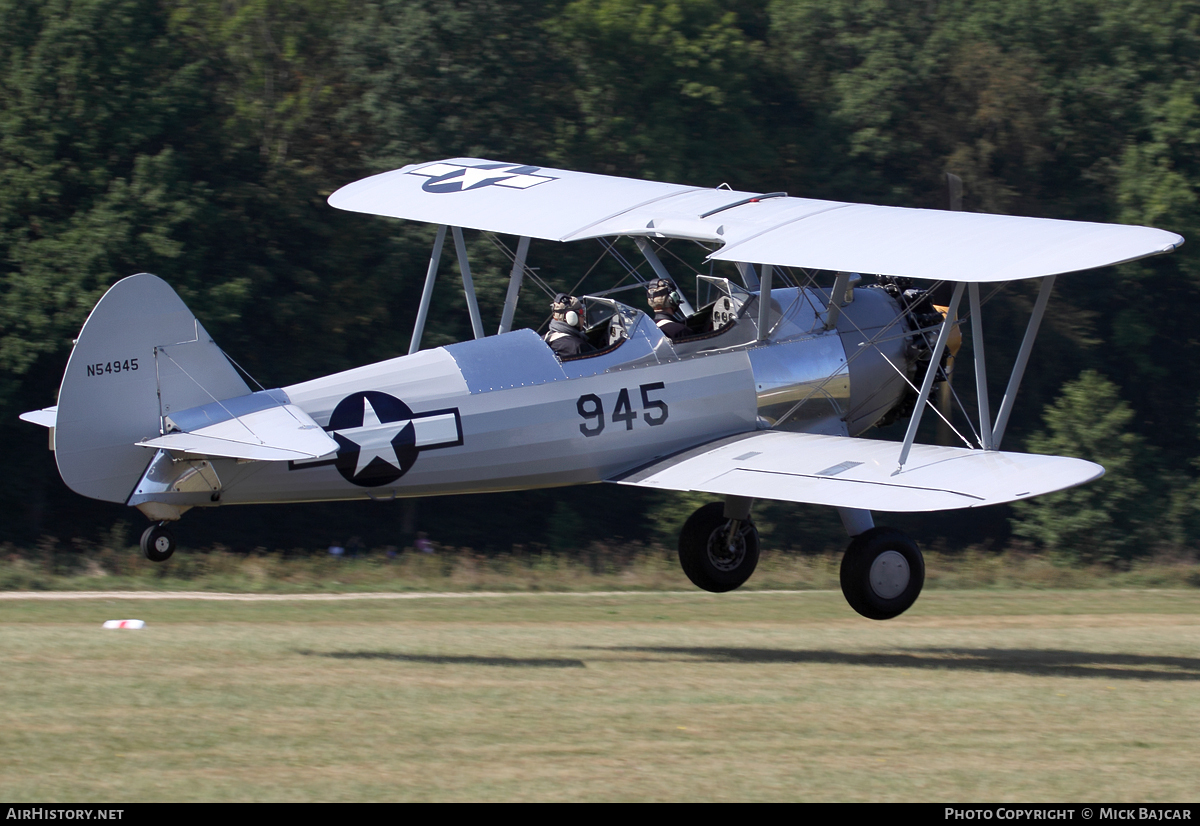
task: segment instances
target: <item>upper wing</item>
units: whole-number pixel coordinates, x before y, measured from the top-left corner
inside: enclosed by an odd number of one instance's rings
[[[874,206],[695,187],[467,158],[407,166],[346,185],[331,195],[328,203],[340,209],[543,239],[565,241],[616,235],[637,235],[705,240],[723,245],[710,258],[828,270],[980,282],[1020,279],[1094,268],[1171,251],[1184,241],[1179,235],[1154,228],[972,213]]]
[[[1102,476],[1105,470],[1097,464],[1074,458],[914,445],[903,471],[897,471],[900,444],[849,437],[770,431],[726,437],[611,479],[621,484],[673,490],[703,492],[891,512],[932,511],[979,507],[1022,499],[1081,484]]]
[[[333,207],[346,210],[550,240],[566,240],[569,236],[628,211],[674,195],[703,190],[694,187],[465,158],[413,165],[350,183],[333,193],[328,200]]]

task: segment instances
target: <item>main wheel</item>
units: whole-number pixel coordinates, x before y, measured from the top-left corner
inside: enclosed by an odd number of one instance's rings
[[[731,591],[743,584],[755,570],[759,556],[759,540],[757,530],[750,520],[731,520],[724,517],[724,504],[712,503],[698,509],[687,521],[681,531],[679,541],[679,558],[685,574],[698,588],[717,593]]]
[[[924,561],[918,546],[901,531],[885,527],[876,527],[854,538],[843,557],[840,578],[843,594],[852,608],[865,617],[877,620],[886,620],[899,615],[913,605],[920,593],[924,583]]]
[[[167,528],[161,525],[152,525],[142,534],[140,542],[141,548],[147,559],[154,562],[162,562],[170,558],[174,552],[176,545],[173,535]]]

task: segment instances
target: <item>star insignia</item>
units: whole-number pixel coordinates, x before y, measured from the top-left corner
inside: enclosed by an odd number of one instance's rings
[[[491,163],[479,166],[467,166],[445,163],[434,163],[409,172],[408,174],[429,178],[421,187],[426,191],[439,194],[472,190],[494,185],[507,188],[524,189],[557,179],[549,176],[532,174],[541,171],[539,167],[510,164],[499,164]]]
[[[358,456],[354,473],[357,477],[376,457],[398,469],[401,463],[395,452],[393,441],[398,433],[412,423],[410,419],[388,422],[382,422],[367,397],[363,397],[363,422],[361,426],[340,429],[333,432],[358,446]]]

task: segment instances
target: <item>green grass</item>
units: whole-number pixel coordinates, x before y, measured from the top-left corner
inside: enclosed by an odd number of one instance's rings
[[[1200,590],[1016,590],[930,590],[907,615],[883,624],[858,618],[835,592],[547,594],[250,602],[89,598],[60,601],[12,594],[0,601],[0,788],[9,802],[184,800],[476,800],[549,801],[630,800],[1037,801],[1174,802],[1194,800],[1200,755],[1193,742],[1200,719]],[[144,631],[102,631],[103,619],[146,619]]]
[[[166,563],[149,563],[136,548],[119,545],[60,547],[49,539],[33,550],[0,545],[0,590],[192,590],[255,593],[294,593],[388,591],[585,591],[691,589],[673,550],[656,546],[595,544],[572,554],[517,550],[507,554],[485,556],[468,549],[442,548],[436,555],[404,552],[392,559],[379,550],[357,559],[337,559],[321,553],[266,551],[245,555],[218,549],[203,550],[181,549]],[[1015,551],[992,553],[974,549],[953,553],[926,550],[926,589],[997,588],[1200,588],[1200,562],[1194,554],[1155,556],[1119,566],[1077,564],[1064,559]],[[756,590],[837,589],[841,554],[810,555],[767,549],[746,589]]]

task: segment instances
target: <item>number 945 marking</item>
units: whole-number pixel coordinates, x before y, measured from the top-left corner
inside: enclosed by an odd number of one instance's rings
[[[578,426],[582,434],[587,437],[599,435],[605,429],[605,415],[603,402],[597,394],[584,394],[577,399],[577,412],[586,421]],[[652,398],[651,394],[666,388],[664,382],[655,382],[639,386],[642,404],[640,417],[650,426],[663,425],[668,420],[669,411],[667,402]],[[629,389],[620,389],[610,418],[614,422],[624,422],[626,430],[632,430],[635,422],[639,417],[639,413],[632,408]]]

